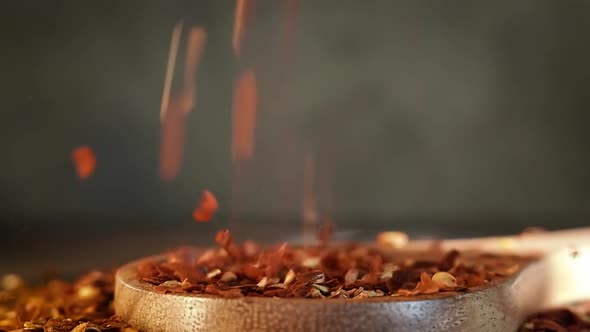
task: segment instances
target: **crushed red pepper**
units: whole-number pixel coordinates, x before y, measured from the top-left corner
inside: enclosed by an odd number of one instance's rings
[[[133,328],[114,315],[112,304],[113,300],[114,278],[113,271],[106,272],[94,271],[79,278],[75,283],[69,283],[55,279],[40,287],[33,288],[27,287],[22,279],[15,275],[4,276],[0,290],[0,331],[37,332],[68,332],[72,331],[137,332],[138,330]]]
[[[254,153],[256,120],[259,106],[258,89],[256,74],[253,68],[245,68],[239,75],[234,84],[234,91],[232,111],[232,160],[237,161],[252,160]]]
[[[37,332],[48,331],[59,332],[82,331],[105,332],[138,332],[138,330],[130,326],[114,315],[112,304],[113,298],[113,273],[95,271],[83,276],[73,283],[54,280],[38,288],[28,288],[18,276],[8,275],[3,278],[0,290],[0,332]],[[590,327],[590,302],[571,307],[556,309],[531,316],[520,328],[518,332],[541,332],[588,331]],[[379,290],[365,293],[360,289],[346,290],[342,288],[333,296],[338,298],[363,297],[382,294]],[[239,288],[222,289],[214,283],[207,286],[209,293],[225,297],[243,296]],[[316,282],[322,278],[316,271],[299,276],[299,282],[303,283]],[[297,294],[307,295],[308,290],[302,286],[297,286]],[[279,293],[284,290],[279,287],[269,287],[269,292]],[[284,283],[290,284],[295,281],[294,275],[288,276]],[[312,296],[319,293],[312,291]],[[181,283],[180,287],[188,286]]]
[[[205,190],[202,195],[199,205],[193,212],[193,219],[199,222],[205,222],[210,221],[214,214],[217,210],[219,206],[218,202],[214,195],[209,191]]]
[[[164,260],[158,262],[146,261],[138,266],[138,278],[155,286],[156,291],[164,293],[187,293],[208,294],[226,297],[252,296],[326,298],[358,298],[384,296],[413,296],[443,292],[459,292],[488,283],[494,279],[511,275],[531,259],[526,257],[484,254],[470,255],[456,251],[427,253],[430,260],[404,255],[372,245],[358,244],[339,244],[304,247],[291,247],[285,243],[277,247],[265,249],[251,242],[235,243],[229,230],[222,230],[217,233],[215,240],[219,247],[205,250],[197,257],[191,257],[189,247],[169,252]]]
[[[536,314],[528,318],[526,322],[520,327],[519,332],[579,332],[590,331],[590,302],[586,303],[582,303],[569,307],[559,308]]]
[[[217,233],[216,242],[221,248],[212,248],[195,257],[195,250],[187,246],[167,253],[165,261],[157,264],[147,262],[139,266],[138,275],[153,285],[155,290],[164,293],[186,292],[210,294],[227,298],[250,296],[268,296],[322,298],[363,298],[410,293],[408,297],[435,291],[462,291],[474,286],[484,284],[493,278],[508,275],[514,272],[514,263],[523,262],[515,257],[508,258],[482,254],[470,261],[465,253],[451,251],[434,260],[421,260],[404,257],[390,257],[380,252],[378,248],[355,244],[325,247],[291,248],[284,244],[267,251],[252,241],[236,244],[227,230]],[[113,302],[114,271],[93,271],[70,283],[54,280],[40,287],[31,288],[17,275],[5,275],[0,282],[0,332],[71,332],[91,331],[96,332],[135,332],[139,331],[114,315]],[[590,302],[570,307],[556,309],[533,315],[524,322],[518,332],[565,331],[590,331]]]

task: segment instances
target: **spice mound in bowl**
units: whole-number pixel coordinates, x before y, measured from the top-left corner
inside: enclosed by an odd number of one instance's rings
[[[112,271],[99,272],[93,271],[81,277],[73,283],[53,280],[39,287],[31,288],[19,277],[15,275],[4,275],[0,281],[0,332],[39,332],[48,331],[59,332],[82,331],[123,332],[138,332],[115,315],[112,307],[114,278]],[[554,331],[558,332],[569,331],[590,331],[590,301],[570,307],[556,309],[533,315],[524,322],[519,331],[528,332]]]
[[[248,296],[252,297],[315,298],[329,299],[340,298],[357,299],[388,296],[419,296],[427,294],[465,292],[513,274],[530,261],[531,257],[452,251],[444,252],[436,248],[414,252],[382,246],[378,243],[370,244],[326,244],[304,247],[292,247],[287,244],[271,247],[263,247],[251,241],[236,244],[228,230],[217,232],[216,241],[219,247],[202,250],[185,247],[168,252],[159,259],[147,259],[137,266],[137,275],[139,279],[154,286],[154,291],[161,293],[189,293],[230,298]]]

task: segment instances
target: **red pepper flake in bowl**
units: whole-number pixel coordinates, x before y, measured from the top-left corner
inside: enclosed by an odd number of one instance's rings
[[[138,268],[138,278],[157,287],[160,292],[165,288],[167,293],[182,292],[217,295],[223,297],[252,296],[326,298],[364,298],[386,296],[416,296],[446,292],[456,292],[483,285],[495,279],[511,275],[531,259],[526,257],[485,255],[461,253],[455,250],[444,253],[435,250],[422,253],[421,257],[402,255],[397,249],[385,248],[379,244],[321,244],[317,246],[293,247],[283,244],[275,248],[264,248],[250,241],[240,244],[234,242],[231,234],[227,229],[217,232],[215,240],[219,248],[206,249],[191,263],[170,264],[169,259],[180,255],[168,254],[161,262],[147,262]],[[190,287],[177,287],[182,281],[180,269],[185,276],[190,269],[203,277],[190,279]],[[175,288],[165,287],[174,284]]]
[[[235,298],[247,296],[290,298],[294,297],[324,299],[355,299],[360,300],[377,297],[406,295],[417,297],[433,292],[462,291],[485,284],[495,278],[499,278],[514,265],[529,262],[524,258],[510,256],[476,255],[470,257],[469,253],[449,252],[442,256],[433,255],[420,259],[402,256],[397,252],[380,251],[368,245],[348,244],[301,248],[282,245],[266,252],[262,247],[250,241],[240,244],[234,243],[229,232],[223,231],[217,235],[220,248],[211,248],[199,253],[192,248],[185,247],[166,253],[162,261],[146,261],[138,267],[138,277],[153,286],[155,291],[162,293],[189,293],[226,298]],[[55,332],[88,331],[139,332],[114,315],[113,308],[114,273],[94,271],[83,276],[73,283],[55,280],[36,288],[28,288],[25,281],[15,275],[7,275],[0,279],[0,331]],[[578,305],[535,314],[524,322],[518,332],[565,331],[590,331],[590,302]],[[315,260],[308,267],[302,262]],[[273,265],[270,276],[267,267]]]
[[[138,331],[115,316],[112,307],[114,283],[114,273],[109,272],[94,271],[80,277],[74,284],[58,280],[53,280],[40,287],[27,287],[24,283],[16,287],[0,287],[0,331],[15,331],[38,332],[50,331],[54,332],[87,331],[134,332]],[[14,280],[14,275],[9,277]]]
[[[18,287],[7,287],[3,284],[0,288],[0,331],[17,331],[36,332],[51,331],[56,332],[87,331],[120,332],[138,332],[138,330],[127,324],[114,315],[112,304],[113,298],[113,273],[94,271],[83,276],[73,283],[54,280],[38,288],[28,288],[23,280]],[[365,289],[361,287],[348,287],[338,286],[338,280],[326,280],[322,283],[308,283],[296,281],[297,272],[289,269],[279,284],[269,286],[252,296],[281,297],[293,297],[357,299],[386,296],[389,291]],[[535,332],[590,331],[590,302],[564,308],[555,309],[533,315],[526,320],[520,328],[518,332]],[[170,281],[162,283],[172,290],[195,293],[200,293],[227,298],[243,297],[249,289],[253,289],[256,285],[243,280],[239,281],[233,277],[226,281],[221,277],[218,282],[205,285],[192,285],[186,281]],[[448,276],[438,277],[432,276],[432,281],[441,278],[444,282]],[[311,271],[315,276],[314,282],[318,281],[316,272]],[[8,276],[10,280],[15,276]]]

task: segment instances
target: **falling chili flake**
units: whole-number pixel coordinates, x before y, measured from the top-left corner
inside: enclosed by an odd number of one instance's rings
[[[84,180],[91,176],[94,172],[96,167],[96,156],[92,149],[88,146],[80,146],[72,151],[71,157],[78,176],[82,180]]]
[[[189,32],[187,38],[187,43],[185,59],[184,76],[184,81],[182,89],[182,97],[186,102],[184,109],[185,112],[189,112],[193,110],[196,102],[195,88],[196,84],[196,75],[203,55],[207,40],[207,33],[205,29],[195,25]]]
[[[195,88],[195,77],[204,49],[207,39],[207,32],[201,27],[194,27],[188,32],[185,62],[183,84],[179,93],[175,97],[170,97],[172,74],[177,53],[177,46],[180,35],[181,23],[174,28],[172,38],[172,42],[165,83],[164,92],[162,99],[161,120],[160,172],[160,177],[164,180],[172,180],[178,176],[182,167],[183,158],[187,115],[192,111],[196,103]]]
[[[164,180],[170,181],[174,179],[180,172],[182,164],[184,151],[185,125],[187,114],[179,110],[174,110],[169,109],[166,119],[162,122],[161,133],[160,160],[160,177]]]
[[[245,29],[247,22],[247,16],[249,11],[250,1],[248,0],[236,0],[236,10],[234,20],[234,26],[232,38],[232,46],[236,57],[239,59],[242,53],[243,42],[245,34]]]
[[[174,73],[178,51],[180,40],[182,33],[183,25],[183,21],[179,21],[175,26],[172,32],[171,40],[166,71],[164,82],[163,93],[161,101],[160,118],[162,121],[164,118],[167,110],[169,106],[171,90]]]
[[[234,89],[232,147],[232,158],[234,161],[239,160],[252,160],[254,152],[254,135],[258,103],[258,96],[256,76],[252,69],[248,69],[243,71],[237,80]]]
[[[219,207],[218,202],[214,195],[209,191],[205,190],[202,195],[199,207],[195,209],[193,213],[193,217],[196,221],[201,222],[205,222],[210,221],[213,215],[218,208]]]

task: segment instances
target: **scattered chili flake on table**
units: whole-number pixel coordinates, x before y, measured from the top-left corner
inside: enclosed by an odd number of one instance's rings
[[[205,190],[202,195],[199,205],[193,212],[193,217],[196,221],[201,222],[205,222],[210,221],[214,213],[215,213],[219,206],[218,202],[214,195],[209,191]]]
[[[570,331],[575,332],[585,332],[590,331],[590,302],[586,302],[564,308],[559,308],[536,314],[528,318],[526,322],[520,327],[519,332],[566,332]]]
[[[360,298],[386,296],[414,296],[444,292],[460,292],[488,283],[494,279],[508,276],[514,273],[532,258],[519,256],[447,252],[433,251],[421,256],[405,255],[401,252],[368,244],[338,244],[303,247],[292,247],[285,244],[272,248],[263,248],[251,242],[236,244],[228,230],[217,232],[216,241],[220,248],[211,248],[201,252],[197,257],[190,256],[190,247],[169,252],[162,261],[145,261],[138,266],[138,278],[153,285],[156,291],[163,293],[185,293],[209,294],[225,297],[257,296],[274,297],[341,298]]]
[[[50,281],[41,287],[31,288],[27,287],[22,279],[14,275],[8,275],[3,277],[0,291],[0,331],[27,332],[79,332],[83,331],[106,332],[134,332],[138,331],[115,316],[112,305],[113,299],[114,273],[94,271],[82,276],[74,284],[58,280]]]

